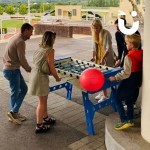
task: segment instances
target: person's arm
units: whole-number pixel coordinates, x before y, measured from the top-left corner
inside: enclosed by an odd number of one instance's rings
[[[112,81],[120,81],[124,79],[129,78],[129,76],[131,75],[131,71],[132,61],[131,60],[127,55],[124,60],[124,64],[123,68],[124,68],[121,72],[116,74],[115,76],[109,77],[109,80]]]
[[[28,72],[31,72],[31,68],[28,63],[25,56],[25,43],[26,42],[22,41],[18,43],[17,46],[17,52],[18,58],[22,67]]]
[[[116,63],[115,62],[115,67],[119,67],[121,63],[121,59],[124,59],[121,57],[125,57],[123,56],[123,52],[126,47],[123,35],[121,34],[123,33],[117,32],[116,32],[115,36],[116,40],[118,53],[118,57]]]
[[[93,63],[96,59],[96,52],[98,48],[98,43],[97,45],[94,41],[93,43],[93,56],[91,60]]]
[[[117,45],[118,55],[118,59],[120,59],[121,60],[123,52],[125,45],[124,37],[123,36],[120,32],[116,32],[115,36]]]
[[[53,74],[53,76],[56,80],[57,81],[61,81],[61,77],[60,79],[56,71],[54,63],[54,50],[55,49],[51,50],[51,52],[46,52],[46,54],[45,55],[48,62],[48,63],[50,70],[52,76]]]
[[[106,34],[105,39],[102,40],[106,40],[103,42],[107,45],[104,46],[107,46],[103,48],[105,48],[104,53],[104,55],[101,61],[102,66],[104,63],[105,58],[108,56],[110,50],[112,50],[112,37],[110,33],[108,32],[106,32]]]

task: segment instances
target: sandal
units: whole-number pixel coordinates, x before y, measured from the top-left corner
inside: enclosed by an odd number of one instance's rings
[[[36,134],[40,133],[44,133],[48,131],[50,128],[46,125],[42,123],[41,124],[37,124],[35,132]]]
[[[44,118],[43,119],[43,124],[48,125],[54,125],[56,123],[56,119],[52,117],[48,118],[48,117]]]

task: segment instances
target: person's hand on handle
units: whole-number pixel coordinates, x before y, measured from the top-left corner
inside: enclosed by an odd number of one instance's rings
[[[25,70],[30,73],[32,69],[30,66],[28,69]]]
[[[56,82],[60,82],[62,78],[58,77],[57,79],[56,77]]]
[[[114,82],[112,81],[116,81],[116,80],[114,76],[110,76],[112,77],[109,77],[109,81]]]
[[[102,58],[100,64],[100,65],[104,65],[105,64],[105,60],[106,59]]]
[[[93,58],[89,61],[95,62],[95,58]]]
[[[116,62],[114,67],[119,67],[121,62],[119,58]]]

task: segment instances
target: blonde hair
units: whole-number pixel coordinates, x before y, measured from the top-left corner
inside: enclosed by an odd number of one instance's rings
[[[40,47],[46,48],[47,47],[53,47],[54,42],[56,37],[56,33],[51,31],[46,31],[43,36],[42,41],[40,45]]]
[[[102,28],[103,30],[102,24],[100,20],[93,20],[92,24],[91,25],[91,29],[93,38],[96,43],[99,43],[99,33],[98,32],[94,32],[93,28],[94,29],[95,28],[99,28],[101,32]]]
[[[126,35],[125,40],[125,42],[129,42],[129,43],[133,44],[134,48],[138,48],[137,49],[140,47],[141,43],[141,36],[137,34],[134,34],[130,35]]]
[[[101,31],[102,27],[103,29],[102,24],[100,20],[93,20],[91,27],[92,29],[95,28],[100,28]]]

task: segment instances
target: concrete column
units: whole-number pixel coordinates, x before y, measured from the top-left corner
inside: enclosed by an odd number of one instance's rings
[[[143,81],[142,98],[142,109],[141,126],[141,132],[142,136],[146,141],[150,143],[150,9],[148,8],[150,5],[150,0],[145,0],[145,4],[146,8],[144,20],[144,38],[143,40],[144,44],[144,48],[143,65]]]

